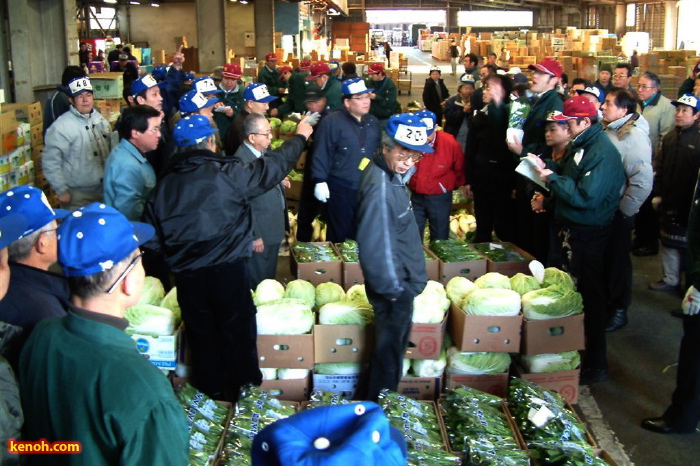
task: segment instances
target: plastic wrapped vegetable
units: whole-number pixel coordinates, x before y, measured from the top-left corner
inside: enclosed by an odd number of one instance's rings
[[[604,466],[609,463],[597,457],[591,446],[573,442],[547,441],[549,442],[538,441],[527,443],[533,458],[541,465],[589,466]]]
[[[579,367],[580,363],[580,356],[578,351],[569,351],[565,352],[541,354],[525,356],[522,356],[523,363],[527,371],[533,373],[549,373],[553,372],[573,370]]]

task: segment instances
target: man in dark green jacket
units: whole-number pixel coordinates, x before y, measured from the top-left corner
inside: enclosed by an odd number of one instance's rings
[[[271,96],[281,97],[284,93],[284,89],[286,89],[286,83],[281,80],[279,71],[277,67],[278,58],[275,53],[268,53],[265,57],[265,63],[258,73],[258,82],[266,84]]]
[[[585,97],[577,96],[565,102],[562,115],[552,117],[556,121],[565,120],[574,139],[560,163],[549,160],[546,165],[536,154],[527,156],[540,167],[539,174],[554,195],[554,218],[561,227],[560,237],[562,251],[563,264],[558,264],[570,273],[575,280],[583,301],[586,350],[584,355],[580,382],[584,385],[609,379],[606,352],[607,307],[605,273],[605,250],[611,230],[613,218],[619,206],[622,188],[625,183],[625,176],[620,153],[604,133],[595,105]]]
[[[396,86],[392,79],[386,76],[384,65],[380,63],[372,63],[368,69],[369,79],[367,86],[372,90],[370,94],[371,102],[370,113],[375,116],[383,125],[389,117],[397,112],[397,98],[398,94]]]
[[[73,441],[81,443],[81,452],[76,455],[36,455],[33,464],[71,464],[110,465],[115,464],[184,465],[188,463],[189,434],[185,414],[175,397],[168,379],[136,350],[136,342],[124,331],[129,323],[124,317],[126,309],[138,303],[145,277],[139,246],[153,236],[155,230],[149,225],[129,221],[116,210],[103,204],[92,203],[73,213],[64,220],[56,233],[59,241],[59,261],[71,289],[71,300],[66,317],[45,320],[36,326],[25,346],[20,359],[20,391],[25,417],[25,441]]]
[[[288,84],[288,93],[285,102],[276,109],[270,111],[270,116],[282,118],[288,114],[293,112],[302,113],[306,111],[305,100],[307,84],[306,79],[309,74],[308,70],[304,71],[300,69],[294,70],[288,66],[282,66],[280,69],[280,79]]]
[[[341,83],[336,79],[331,77],[331,73],[332,71],[328,63],[323,62],[313,63],[310,69],[310,74],[306,77],[306,81],[313,81],[322,91],[327,100],[327,104],[331,112],[340,109],[344,108],[343,101],[343,95]]]

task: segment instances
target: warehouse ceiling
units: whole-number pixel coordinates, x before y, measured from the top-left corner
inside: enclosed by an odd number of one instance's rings
[[[611,6],[621,2],[618,0],[568,0],[565,4],[560,0],[437,0],[442,3],[449,3],[453,5],[461,5],[475,7],[479,9],[485,8],[504,9],[537,9],[554,6],[577,7],[593,6],[598,5]],[[84,0],[77,3],[88,4],[92,6],[108,6],[116,4],[121,5],[125,5],[138,3],[143,5],[156,4],[179,3],[194,3],[194,0],[113,0],[109,1],[101,0]],[[370,8],[387,3],[385,1],[365,0],[364,2],[365,6]],[[653,3],[653,0],[624,0],[624,3]],[[291,2],[300,0],[288,0]],[[659,0],[654,1],[658,3]]]

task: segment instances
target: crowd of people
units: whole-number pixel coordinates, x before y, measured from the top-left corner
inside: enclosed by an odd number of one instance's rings
[[[700,63],[674,99],[662,95],[658,75],[641,72],[636,88],[630,87],[631,65],[601,66],[596,82],[575,80],[565,89],[561,64],[550,58],[530,66],[531,81],[518,69],[504,69],[473,54],[466,55],[456,94],[450,95],[438,67],[431,68],[423,93],[425,110],[402,114],[395,85],[381,62],[368,66],[368,81],[357,76],[354,64],[300,61],[297,69],[278,65],[275,53],[267,54],[256,83],[245,83],[240,66],[227,63],[210,76],[193,79],[183,71],[184,56],[177,51],[170,65],[130,80],[124,90],[125,107],[115,129],[95,110],[92,83],[82,67],[66,67],[57,94],[48,101],[43,170],[63,209],[52,210],[40,189],[20,186],[0,194],[0,291],[7,294],[1,304],[3,377],[11,381],[16,371],[23,405],[0,403],[17,431],[23,410],[25,439],[81,440],[92,465],[110,462],[184,464],[188,455],[185,417],[159,371],[139,355],[124,331],[124,311],[138,300],[146,274],[160,278],[167,288],[175,284],[193,360],[192,384],[212,398],[235,401],[242,385],[261,383],[256,338],[255,308],[250,292],[264,279],[276,277],[278,251],[287,230],[286,178],[305,150],[307,159],[298,218],[298,241],[311,240],[311,222],[320,213],[327,220],[329,241],[357,240],[368,298],[376,313],[375,347],[363,396],[374,401],[382,388],[397,389],[411,321],[413,301],[427,282],[422,245],[427,223],[430,241],[448,239],[453,190],[473,199],[477,224],[476,241],[508,240],[533,253],[542,262],[570,272],[583,298],[586,348],[582,363],[581,384],[607,381],[606,333],[627,326],[631,295],[632,268],[629,254],[655,254],[660,244],[664,277],[650,289],[686,291],[683,306],[685,333],[674,403],[662,417],[644,420],[643,427],[659,432],[689,432],[697,423],[699,302],[697,181],[700,168]],[[301,116],[295,134],[273,150],[270,118],[294,114]],[[510,132],[514,102],[530,108],[517,133]],[[535,167],[539,179],[530,180],[514,172],[522,158]],[[48,271],[57,262],[64,275]]]

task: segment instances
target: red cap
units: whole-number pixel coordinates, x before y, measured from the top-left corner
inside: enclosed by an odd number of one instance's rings
[[[694,67],[693,70],[693,75],[697,76],[700,72],[700,61],[698,61]]]
[[[552,121],[562,121],[577,118],[582,118],[586,117],[591,118],[599,116],[595,105],[587,98],[580,96],[576,96],[563,103],[563,113],[560,115],[554,115],[550,117]]]
[[[299,69],[302,71],[307,71],[309,70],[311,66],[311,62],[308,60],[303,60],[300,62]]]
[[[381,63],[372,63],[368,68],[367,73],[370,74],[375,74],[384,73],[385,71],[384,65]]]
[[[283,66],[278,69],[280,77],[283,73],[290,72],[292,71],[292,68],[289,66],[285,65],[286,66]]]
[[[319,62],[313,64],[310,69],[310,75],[305,79],[308,81],[323,75],[331,72],[330,66],[324,62]]]
[[[226,78],[239,79],[242,75],[242,71],[240,65],[231,63],[227,63],[224,67],[222,71],[222,76]]]
[[[561,77],[563,73],[563,69],[558,61],[550,58],[545,58],[539,63],[535,65],[530,65],[527,67],[531,70],[535,70],[557,77]]]
[[[266,54],[265,59],[267,61],[272,60],[276,60],[277,58],[276,54],[271,52],[271,53]]]

